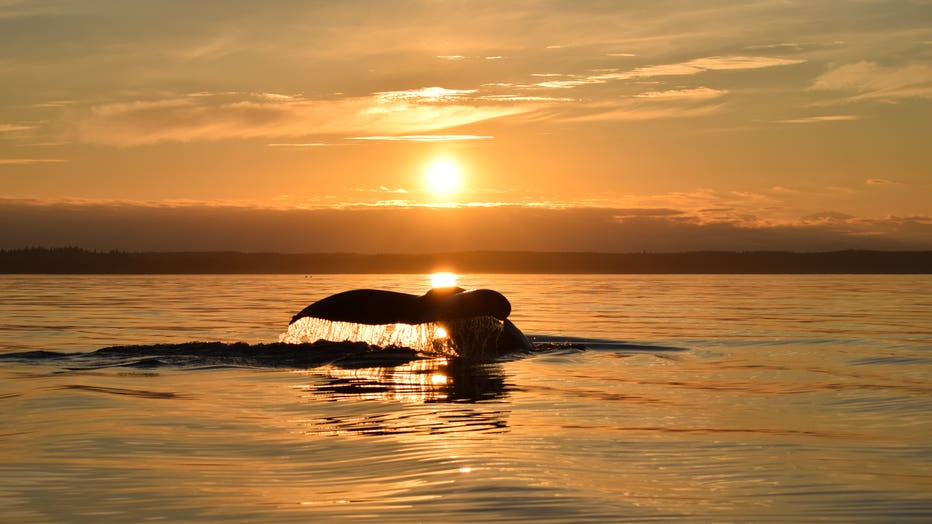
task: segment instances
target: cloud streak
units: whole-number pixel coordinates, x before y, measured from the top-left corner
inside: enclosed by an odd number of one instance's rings
[[[282,98],[254,97],[229,101],[229,96],[176,98],[101,105],[93,107],[76,124],[78,137],[84,142],[110,145],[131,146],[173,141],[180,142],[229,139],[291,137],[322,135],[357,135],[388,136],[427,132],[455,127],[530,111],[531,107],[518,104],[478,104],[457,99],[470,92],[435,88],[414,91],[379,93],[373,96],[327,100],[317,100],[292,97]]]
[[[326,98],[306,98],[300,95],[265,92],[246,93],[228,92],[219,93],[199,92],[185,96],[94,105],[84,111],[70,110],[67,114],[77,142],[121,146],[136,146],[166,142],[185,142],[264,138],[335,137],[365,140],[421,142],[489,139],[490,135],[445,134],[435,132],[491,120],[533,113],[543,118],[580,122],[607,121],[633,121],[704,116],[717,112],[722,105],[705,103],[726,96],[729,90],[701,86],[651,90],[633,94],[644,105],[628,100],[610,101],[603,96],[588,97],[587,101],[555,96],[544,96],[526,91],[545,88],[564,91],[582,86],[629,80],[696,75],[707,72],[755,70],[798,64],[805,60],[760,56],[707,56],[680,62],[639,67],[627,71],[597,70],[587,75],[536,74],[550,77],[545,81],[534,84],[486,83],[477,88],[451,88],[434,85],[414,89],[379,91],[363,96],[336,95]],[[302,144],[330,144],[333,140],[311,139]]]
[[[825,115],[821,116],[816,116],[792,119],[776,120],[775,123],[794,124],[806,124],[830,122],[838,122],[859,120],[861,118],[856,115]]]
[[[39,158],[0,158],[0,165],[25,165],[48,164],[62,163],[67,162],[67,160],[61,159]]]
[[[31,130],[36,128],[36,126],[29,125],[7,124],[0,124],[0,133],[11,133],[21,131]]]
[[[729,91],[703,87],[696,87],[698,88],[678,89],[659,91],[653,91],[643,92],[634,96],[637,98],[663,99],[675,99],[679,100],[690,99],[694,100],[699,99],[704,99],[717,98],[726,95]]]
[[[405,136],[371,136],[351,137],[352,140],[385,141],[420,142],[436,142],[459,141],[486,140],[494,139],[494,136],[484,135],[409,135]]]
[[[588,114],[567,117],[565,121],[580,123],[584,122],[633,121],[639,121],[704,117],[718,112],[723,108],[724,104],[683,104],[682,102],[705,100],[704,98],[695,98],[657,97],[659,98],[633,99],[624,100],[611,104],[595,104],[591,106]],[[668,103],[657,103],[656,100],[661,100]]]
[[[816,78],[810,88],[811,91],[836,91],[850,94],[848,101],[866,100],[889,101],[907,98],[932,98],[932,66],[927,63],[896,66],[882,66],[870,61],[861,61],[835,67]]]
[[[681,62],[644,66],[625,71],[616,71],[598,72],[588,75],[556,75],[569,77],[565,79],[556,79],[535,83],[532,87],[558,89],[568,89],[595,84],[602,84],[616,81],[662,77],[692,76],[711,71],[733,71],[763,69],[793,65],[804,63],[805,59],[791,59],[774,57],[752,56],[712,56],[698,58]],[[549,73],[538,76],[549,76],[554,75]]]
[[[378,206],[346,209],[263,209],[237,206],[97,204],[86,203],[56,204],[0,199],[0,248],[67,245],[95,249],[196,251],[211,250],[314,252],[407,253],[484,250],[577,251],[611,252],[717,250],[780,250],[819,251],[841,249],[932,249],[932,220],[927,216],[864,218],[833,212],[814,213],[789,224],[770,226],[703,220],[684,210],[673,208],[550,208],[515,206],[444,208]]]

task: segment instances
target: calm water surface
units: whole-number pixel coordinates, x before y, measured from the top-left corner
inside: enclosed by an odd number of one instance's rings
[[[635,521],[718,522],[930,522],[932,509],[932,276],[626,276],[471,275],[460,277],[463,287],[494,287],[512,299],[514,322],[549,351],[485,365],[426,359],[391,368],[328,365],[309,369],[272,367],[222,360],[211,365],[78,365],[23,355],[38,350],[86,354],[104,346],[211,341],[276,342],[292,314],[327,294],[360,286],[422,293],[429,285],[423,276],[6,276],[0,281],[0,391],[0,521],[23,523],[84,522],[612,522]],[[589,349],[545,344],[570,340]]]

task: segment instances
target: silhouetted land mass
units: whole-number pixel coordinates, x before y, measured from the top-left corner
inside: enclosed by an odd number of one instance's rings
[[[362,273],[427,273],[443,270],[465,273],[541,273],[660,274],[932,274],[932,251],[844,251],[811,253],[758,251],[742,252],[630,253],[626,254],[535,252],[471,252],[424,254],[354,254],[350,253],[308,254],[217,252],[154,252],[90,251],[78,248],[29,248],[14,250],[0,250],[0,273],[33,274],[315,274]]]

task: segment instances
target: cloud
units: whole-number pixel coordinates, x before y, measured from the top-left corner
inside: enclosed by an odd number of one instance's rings
[[[901,185],[900,183],[886,179],[872,178],[865,181],[866,185],[878,185],[876,186],[885,185]]]
[[[65,14],[75,7],[61,2],[32,2],[20,0],[5,0],[0,3],[0,20],[46,16],[53,16]]]
[[[78,246],[83,248],[170,251],[236,250],[241,251],[399,253],[492,250],[631,252],[641,251],[742,250],[777,250],[820,251],[840,249],[932,249],[932,223],[927,216],[864,218],[834,212],[815,213],[791,223],[772,226],[750,222],[705,220],[688,211],[672,208],[544,208],[537,206],[506,206],[457,208],[377,206],[336,209],[263,209],[245,206],[189,204],[155,205],[80,202],[56,203],[0,199],[0,249],[33,246]],[[392,192],[387,188],[378,188],[378,192]]]
[[[572,80],[559,80],[547,81],[534,84],[535,87],[555,89],[570,89],[581,86],[596,83],[604,83],[604,80],[594,80],[595,77],[589,77],[587,78],[583,78]]]
[[[27,125],[9,124],[0,124],[0,133],[9,133],[28,130],[35,129],[36,126]]]
[[[37,164],[60,163],[68,162],[64,159],[30,158],[0,158],[0,165],[32,165]]]
[[[74,123],[79,140],[91,143],[130,146],[170,141],[179,142],[244,138],[266,138],[323,135],[361,135],[384,136],[417,134],[459,126],[529,111],[533,106],[518,104],[495,104],[463,99],[472,90],[451,90],[434,87],[411,91],[384,92],[365,97],[325,99],[284,98],[261,96],[224,95],[178,98],[110,104],[93,107]]]
[[[480,100],[494,102],[540,102],[544,103],[549,102],[572,102],[576,100],[572,98],[560,97],[532,96],[516,94],[502,94],[498,95],[484,95],[477,98]]]
[[[633,217],[664,217],[684,215],[685,211],[666,208],[620,208],[612,210],[616,219],[621,219]]]
[[[597,84],[625,80],[672,76],[689,76],[711,71],[753,70],[793,65],[806,62],[806,60],[755,56],[709,56],[682,62],[645,66],[625,71],[608,70],[604,71],[598,71],[588,75],[573,75],[537,74],[533,76],[564,78],[535,83],[532,87],[558,89],[569,89],[592,84]]]
[[[381,100],[391,102],[405,101],[428,102],[432,103],[453,101],[462,97],[473,94],[477,91],[473,89],[462,90],[450,89],[435,86],[412,90],[378,92],[374,94]]]
[[[679,89],[660,91],[650,91],[637,94],[635,97],[640,98],[666,99],[704,99],[721,97],[729,92],[726,90],[721,90],[705,87],[696,87],[698,88]]]
[[[485,140],[494,139],[494,136],[480,135],[409,135],[407,136],[372,136],[350,137],[350,139],[357,140],[388,141],[432,142],[456,141],[475,140]]]
[[[828,122],[849,121],[859,120],[861,118],[856,115],[824,115],[822,116],[816,116],[793,119],[778,120],[774,121],[775,123],[794,124],[803,124]]]
[[[831,211],[825,211],[808,215],[802,217],[801,221],[806,224],[812,224],[816,223],[821,224],[842,224],[851,222],[855,217],[851,215],[843,213]]]
[[[662,104],[654,103],[653,100],[677,101],[682,100],[698,100],[685,98],[679,100],[671,97],[664,99],[630,99],[611,104],[598,104],[590,106],[590,113],[579,116],[568,117],[565,121],[574,122],[631,121],[640,121],[664,119],[703,117],[718,112],[723,106],[722,104],[702,105],[687,105],[676,103],[666,103]]]
[[[709,71],[719,71],[750,70],[785,66],[799,64],[807,61],[800,59],[790,59],[775,57],[751,56],[713,56],[700,58],[678,63],[637,68],[629,73],[630,77],[642,78],[647,77],[693,75]]]
[[[817,77],[809,89],[813,91],[837,91],[853,93],[848,99],[852,101],[863,100],[894,100],[906,98],[932,98],[932,66],[926,63],[897,66],[882,66],[870,61],[861,61],[836,67]]]
[[[294,148],[304,148],[323,147],[327,147],[337,145],[343,145],[341,144],[333,144],[317,142],[311,143],[271,143],[266,145],[269,147]]]

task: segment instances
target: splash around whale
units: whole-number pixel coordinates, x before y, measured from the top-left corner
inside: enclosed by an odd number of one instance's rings
[[[511,314],[511,304],[500,292],[489,289],[466,290],[459,287],[432,288],[422,296],[385,290],[357,289],[334,294],[311,304],[292,317],[287,333],[279,337],[282,342],[298,343],[325,340],[336,342],[349,341],[360,341],[379,346],[404,346],[429,354],[476,359],[493,358],[510,352],[533,350],[533,344],[507,317]]]

